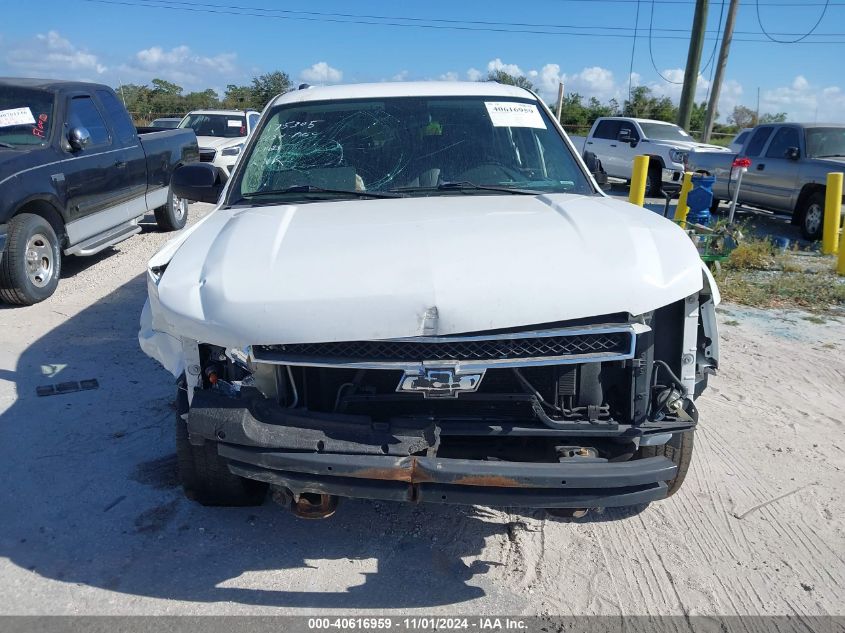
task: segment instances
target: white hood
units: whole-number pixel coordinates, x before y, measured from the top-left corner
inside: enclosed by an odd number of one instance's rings
[[[247,137],[225,137],[199,136],[197,138],[198,147],[201,149],[220,149],[226,147],[242,144],[246,142]]]
[[[649,211],[605,197],[556,194],[547,196],[487,195],[323,202],[215,211],[152,261],[155,267],[173,255],[157,287],[151,283],[152,328],[175,336],[232,347],[262,344],[398,338],[421,335],[424,316],[435,308],[438,318],[434,334],[442,335],[547,323],[619,312],[640,314],[691,295],[702,288],[702,267],[695,247],[679,227]]]
[[[653,143],[665,146],[693,152],[700,151],[707,151],[730,152],[728,148],[720,146],[696,142],[697,141],[688,141],[666,140],[650,139],[650,142]]]

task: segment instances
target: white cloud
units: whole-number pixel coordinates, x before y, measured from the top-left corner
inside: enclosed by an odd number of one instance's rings
[[[451,71],[439,75],[438,79],[442,81],[458,81],[459,79],[458,73]]]
[[[343,72],[331,66],[326,61],[322,61],[314,64],[308,68],[302,70],[299,77],[304,81],[312,83],[324,84],[337,83],[341,81],[343,77]]]
[[[67,39],[62,37],[57,31],[52,30],[44,34],[37,34],[34,38],[15,44],[4,45],[6,52],[3,57],[6,65],[16,71],[40,75],[57,76],[90,77],[103,74],[108,69],[99,59],[97,55],[77,47]]]
[[[487,68],[488,72],[503,71],[511,75],[526,75],[517,64],[504,64],[500,58],[496,58],[488,63]]]
[[[408,79],[409,73],[408,69],[404,69],[394,75],[390,79],[390,81],[404,81]]]
[[[484,75],[481,71],[474,68],[469,68],[466,73],[467,79],[470,81],[478,81],[482,79]]]
[[[803,76],[799,75],[787,86],[782,86],[763,91],[761,95],[760,111],[764,113],[787,112],[788,119],[798,121],[845,122],[845,92],[841,86],[823,86],[814,85]]]
[[[231,81],[241,80],[241,72],[237,64],[237,55],[233,53],[222,53],[212,56],[199,55],[186,45],[180,45],[168,50],[157,45],[138,51],[129,62],[121,65],[118,70],[122,81],[132,81],[149,82],[151,78],[160,78],[179,84],[187,90],[204,89],[211,83],[227,83]]]

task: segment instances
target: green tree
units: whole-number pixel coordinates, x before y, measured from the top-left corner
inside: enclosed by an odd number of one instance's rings
[[[654,119],[671,122],[675,120],[677,115],[677,108],[669,97],[657,97],[653,95],[651,89],[646,86],[637,86],[632,90],[630,99],[625,100],[623,107],[623,112],[625,116]]]
[[[733,125],[740,129],[755,126],[757,122],[756,112],[747,107],[740,105],[734,107],[732,112],[727,119],[728,123]]]
[[[209,88],[201,92],[192,92],[185,95],[182,110],[187,111],[201,109],[217,108],[220,107],[220,101],[216,92]]]
[[[252,106],[258,109],[262,109],[268,102],[276,96],[290,90],[291,86],[291,82],[289,76],[285,73],[281,71],[274,71],[262,75],[253,77],[251,89],[252,99]]]
[[[766,113],[760,116],[760,123],[764,124],[767,123],[782,123],[786,122],[787,118],[787,114],[783,112],[777,113]]]
[[[222,107],[229,109],[247,109],[255,107],[253,103],[253,95],[251,86],[240,86],[233,84],[228,84],[222,100]]]
[[[488,72],[487,81],[495,81],[502,84],[512,85],[534,91],[536,86],[526,77],[521,75],[512,75],[502,70],[495,70]]]

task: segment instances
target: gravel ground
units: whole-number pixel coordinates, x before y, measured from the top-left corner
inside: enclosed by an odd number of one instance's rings
[[[0,447],[0,614],[86,614],[407,613],[823,615],[845,613],[845,505],[845,443],[843,439],[845,323],[810,323],[800,312],[764,312],[723,305],[720,309],[723,368],[699,403],[702,418],[688,480],[676,496],[637,512],[610,511],[569,522],[545,517],[542,512],[478,507],[424,506],[347,500],[331,520],[305,523],[269,503],[254,509],[205,509],[185,499],[177,485],[173,439],[172,377],[141,353],[136,340],[138,318],[145,296],[144,262],[167,238],[150,226],[140,235],[91,259],[68,259],[56,296],[32,308],[0,308],[0,415],[4,439]],[[96,377],[100,389],[41,398],[35,394],[38,385]],[[192,219],[208,211],[209,205],[191,205]]]

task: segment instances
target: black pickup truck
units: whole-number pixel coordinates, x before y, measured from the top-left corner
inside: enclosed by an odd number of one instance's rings
[[[170,187],[171,174],[177,166],[199,160],[196,136],[190,128],[162,131],[135,128],[125,108],[112,89],[100,84],[0,77],[0,299],[10,303],[29,305],[48,298],[58,285],[62,255],[92,255],[141,231],[138,221],[149,211],[154,211],[159,228],[166,231],[182,229],[187,219],[187,201],[174,195]]]

